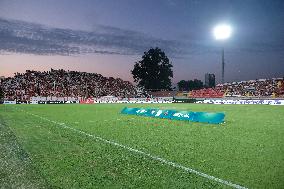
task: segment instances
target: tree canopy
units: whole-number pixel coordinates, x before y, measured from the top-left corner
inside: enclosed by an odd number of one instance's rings
[[[186,91],[195,90],[202,89],[203,87],[203,82],[200,80],[195,79],[193,80],[187,80],[189,81],[182,80],[177,83],[178,87],[180,91]]]
[[[170,89],[171,87],[171,78],[173,77],[173,73],[172,68],[173,67],[168,58],[162,50],[157,47],[155,49],[151,48],[148,52],[144,52],[144,55],[142,56],[142,60],[139,61],[135,63],[134,68],[131,72],[133,76],[135,82],[138,82],[138,85],[143,87],[146,89]]]

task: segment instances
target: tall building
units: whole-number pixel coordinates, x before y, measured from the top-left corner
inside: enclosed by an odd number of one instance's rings
[[[205,76],[205,87],[208,88],[215,87],[215,75],[214,74],[206,73]]]

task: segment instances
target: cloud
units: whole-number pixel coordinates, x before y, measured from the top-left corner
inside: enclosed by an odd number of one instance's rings
[[[52,28],[37,24],[21,21],[0,19],[0,52],[4,52],[23,53],[41,55],[70,55],[94,53],[103,54],[140,55],[151,47],[160,47],[168,54],[174,56],[179,56],[183,53],[182,48],[182,44],[176,41],[166,40],[153,37],[139,32],[106,26],[97,26],[94,31],[90,32],[67,29]]]
[[[67,29],[53,28],[38,24],[15,20],[0,19],[0,54],[7,53],[19,53],[41,55],[62,55],[69,56],[81,54],[107,54],[130,55],[140,55],[145,51],[152,47],[158,47],[165,51],[167,55],[173,58],[185,58],[192,54],[197,55],[212,53],[219,53],[218,43],[213,40],[206,39],[196,35],[185,36],[180,41],[160,39],[140,32],[113,27],[100,25],[96,26],[93,31],[83,31]],[[237,53],[242,52],[254,53],[273,52],[284,52],[284,39],[283,35],[279,35],[273,38],[273,40],[261,33],[257,37],[255,32],[253,36],[249,35],[253,32],[243,32],[241,36],[235,36],[226,47],[228,51]]]

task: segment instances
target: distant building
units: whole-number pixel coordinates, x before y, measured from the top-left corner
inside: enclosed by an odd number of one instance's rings
[[[210,88],[215,87],[215,75],[214,74],[206,73],[205,76],[205,86],[206,88]]]

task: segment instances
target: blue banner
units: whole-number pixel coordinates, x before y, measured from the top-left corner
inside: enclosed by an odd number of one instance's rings
[[[224,113],[220,113],[200,112],[184,111],[170,110],[166,110],[142,108],[129,108],[125,107],[121,112],[122,114],[139,115],[139,116],[154,117],[167,119],[178,120],[182,120],[186,121],[199,122],[206,123],[219,124],[224,122],[225,115]]]

